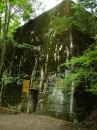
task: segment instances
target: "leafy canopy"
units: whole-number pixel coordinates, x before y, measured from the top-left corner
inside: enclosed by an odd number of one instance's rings
[[[0,0],[0,17],[1,15],[0,24],[0,31],[1,35],[0,38],[3,39],[4,37],[4,33],[6,33],[6,37],[8,37],[12,38],[13,36],[12,34],[16,29],[17,28],[19,27],[21,22],[25,21],[30,19],[30,17],[33,12],[32,5],[30,0]]]

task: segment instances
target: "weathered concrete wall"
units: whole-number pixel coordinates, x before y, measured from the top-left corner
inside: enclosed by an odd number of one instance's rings
[[[68,17],[72,14],[69,1],[67,0],[51,10],[30,21],[22,27],[18,28],[14,36],[15,41],[18,43],[18,47],[14,47],[13,50],[12,57],[9,55],[6,55],[6,56],[8,60],[5,60],[5,65],[7,69],[7,73],[14,74],[14,76],[17,75],[21,77],[26,74],[28,76],[27,77],[23,79],[27,79],[31,81],[30,86],[30,90],[31,91],[22,93],[22,104],[21,102],[22,111],[28,112],[28,113],[36,111],[38,114],[49,115],[59,118],[66,119],[70,119],[71,117],[73,121],[75,119],[78,117],[77,112],[78,108],[79,110],[80,116],[82,111],[76,104],[76,96],[72,98],[71,94],[66,93],[64,90],[64,78],[67,73],[68,73],[69,69],[69,68],[58,66],[61,64],[68,61],[72,56],[75,56],[82,53],[93,41],[86,35],[82,34],[81,32],[74,28],[69,26],[70,27],[64,26],[62,27],[62,31],[60,31],[60,26],[55,27],[56,22],[56,18]],[[22,46],[20,48],[20,44],[24,45],[26,43],[26,47]],[[12,65],[12,66],[7,62],[9,61]],[[37,95],[35,91],[33,90],[36,90],[38,94]],[[83,103],[82,99],[80,102]],[[22,88],[22,85],[19,87]],[[10,54],[10,52],[6,53]],[[58,32],[56,30],[57,28]],[[21,93],[20,96],[21,98]],[[38,97],[38,102],[37,100]],[[37,107],[36,105],[37,102]]]

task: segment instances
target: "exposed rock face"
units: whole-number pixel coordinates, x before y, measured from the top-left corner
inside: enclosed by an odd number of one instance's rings
[[[21,106],[22,111],[28,112],[28,113],[37,111],[36,112],[39,114],[49,115],[54,116],[58,118],[68,119],[72,118],[72,120],[77,119],[76,109],[78,109],[76,104],[76,100],[73,95],[74,95],[74,91],[73,84],[72,82],[72,92],[73,93],[69,94],[64,91],[64,79],[65,75],[69,73],[69,68],[64,67],[60,67],[59,65],[65,62],[66,62],[72,57],[82,53],[93,41],[86,35],[82,34],[81,32],[76,29],[72,27],[62,27],[62,29],[59,25],[58,27],[54,26],[56,23],[56,18],[69,17],[71,14],[70,4],[67,0],[66,2],[63,2],[59,5],[53,9],[41,15],[33,20],[30,21],[22,27],[18,28],[14,36],[15,41],[18,43],[18,47],[14,47],[13,46],[12,52],[7,52],[5,61],[5,65],[7,69],[7,73],[11,73],[10,74],[15,76],[16,75],[22,77],[22,75],[27,75],[26,79],[30,80],[30,90],[31,91],[22,93],[22,102]],[[18,101],[15,98],[12,102],[10,98],[12,96],[12,92],[9,96],[8,95],[9,99],[6,98],[3,100],[8,102],[6,103],[12,104],[15,100],[18,105],[21,101],[20,102],[22,88],[21,84],[19,91],[18,88],[15,83],[10,85],[11,86],[7,88],[7,91],[13,90],[13,86],[15,86],[19,96]],[[14,43],[14,46],[15,46],[16,43]],[[79,112],[81,113],[81,109]],[[10,62],[11,64],[7,63]]]

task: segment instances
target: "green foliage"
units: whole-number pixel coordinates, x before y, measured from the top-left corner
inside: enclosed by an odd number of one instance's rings
[[[4,0],[0,0],[0,11],[1,13],[3,9],[4,11],[3,1]]]
[[[30,18],[30,14],[33,12],[31,4],[29,0],[20,0],[16,1],[16,2],[18,9],[22,10],[20,11],[23,12],[22,15],[24,21],[27,20],[31,19]]]
[[[63,18],[57,18],[56,17],[55,22],[53,26],[54,30],[56,33],[56,34],[60,34],[65,30],[66,30],[70,27],[71,27],[73,21],[73,17],[65,17]]]
[[[55,19],[55,25],[54,23],[55,31],[58,33],[63,33],[61,32],[69,28],[70,27],[74,27],[83,32],[83,33],[87,33],[88,35],[95,36],[96,34],[96,26],[93,25],[96,25],[96,16],[95,18],[96,13],[94,14],[95,13],[91,11],[91,13],[85,9],[87,9],[87,8],[91,9],[93,7],[90,5],[89,4],[90,1],[89,0],[83,3],[79,2],[73,5],[71,5],[70,12],[71,13],[70,16],[61,18],[60,17]],[[95,3],[96,2],[92,3],[95,4]]]
[[[81,2],[85,8],[90,9],[91,9],[92,12],[95,12],[95,16],[97,12],[96,13],[97,9],[97,0],[79,0],[80,4]]]
[[[97,41],[96,43],[92,45],[84,52],[82,56],[74,57],[68,62],[61,65],[65,65],[71,67],[73,65],[71,72],[65,77],[65,84],[66,86],[70,86],[70,85],[72,82],[73,80],[75,84],[75,88],[76,87],[82,83],[86,84],[87,85],[88,85],[87,91],[89,91],[93,93],[93,94],[97,94],[97,77],[96,79],[97,75]]]
[[[80,28],[78,29],[84,33],[88,33],[90,35],[95,35],[96,33],[95,26],[93,25],[97,23],[94,22],[96,22],[96,18],[94,14],[91,12],[92,13],[88,12],[85,8],[85,5],[79,2],[72,7],[72,8],[74,11],[75,12],[73,18],[73,24],[71,25],[78,27],[76,28]]]
[[[9,38],[13,38],[13,32],[16,31],[16,27],[17,29],[20,25],[21,21],[26,21],[30,19],[30,15],[31,15],[33,11],[31,2],[29,1],[31,0],[3,0],[5,1],[1,0],[0,1],[0,16],[1,14],[0,25],[1,39],[5,39],[5,37],[7,38],[11,37]]]
[[[4,84],[4,86],[8,85],[15,82],[17,85],[21,85],[23,82],[23,80],[25,76],[20,77],[20,76],[15,77],[13,76],[3,75],[2,79],[1,79]]]
[[[2,79],[3,82],[5,86],[8,84],[10,84],[14,82],[15,82],[16,78],[13,78],[15,77],[5,75]]]
[[[12,19],[12,20],[9,25],[9,29],[10,31],[8,33],[8,40],[9,38],[12,39],[13,38],[13,34],[20,25],[19,18],[20,17],[18,17],[13,14]]]
[[[65,65],[68,70],[68,74],[66,74],[64,83],[65,89],[70,91],[71,89],[71,85],[74,81],[74,86],[76,87],[83,84],[87,86],[87,91],[89,91],[93,93],[93,94],[97,94],[97,78],[96,80],[97,74],[97,42],[92,45],[85,51],[84,50],[83,54],[77,57],[73,57],[70,61],[61,65],[59,66],[61,66]],[[76,5],[71,6],[71,10],[69,11],[72,11],[71,17],[60,18],[56,19],[56,24],[57,22],[56,30],[58,25],[60,28],[61,29],[56,31],[59,33],[60,33],[65,30],[69,28],[70,27],[74,27],[81,31],[82,32],[91,36],[91,37],[95,37],[95,36],[97,32],[96,21],[96,16],[95,18],[97,11],[96,13],[97,8],[97,4],[96,0],[89,0],[83,1],[85,0],[79,0]],[[86,9],[89,9],[91,12],[86,11]],[[97,40],[96,37],[95,40]]]
[[[36,51],[40,52],[40,46],[28,45],[30,44],[24,43],[20,44],[15,41],[11,38],[8,39],[10,44],[11,42],[13,45],[14,46],[21,49],[28,49],[32,51],[34,51],[32,50]]]

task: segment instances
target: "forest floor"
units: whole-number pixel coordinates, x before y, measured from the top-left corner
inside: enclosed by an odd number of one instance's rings
[[[88,129],[79,127],[78,125],[73,123],[64,121],[62,120],[49,117],[45,116],[38,115],[34,114],[29,114],[22,113],[14,115],[12,114],[0,114],[0,130],[89,130],[89,127]],[[91,130],[93,130],[92,128]]]

